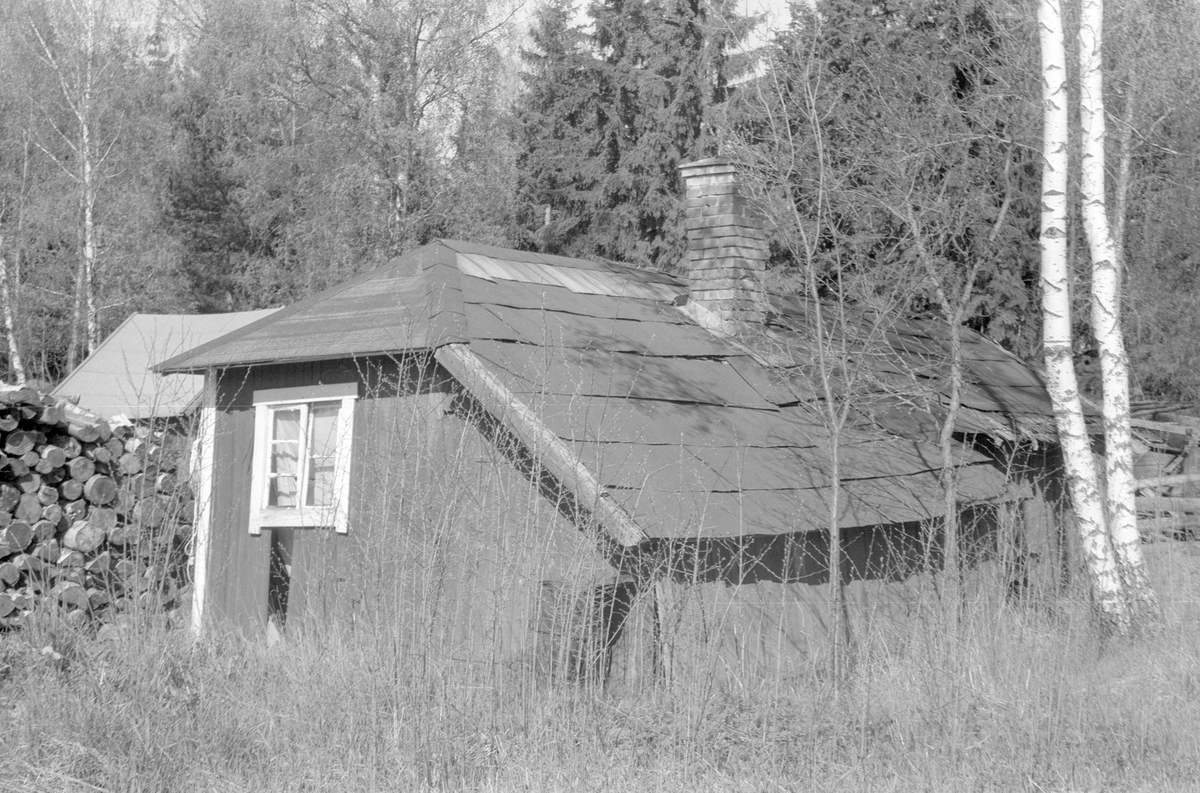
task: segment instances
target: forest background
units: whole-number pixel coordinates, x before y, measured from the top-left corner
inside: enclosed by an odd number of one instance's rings
[[[827,298],[865,303],[905,278],[908,314],[939,313],[935,283],[909,279],[918,259],[974,276],[963,321],[1024,357],[1040,360],[1038,249],[1041,101],[1035,4],[1028,0],[829,0],[794,6],[787,27],[767,32],[725,0],[599,0],[583,7],[564,0],[522,4],[475,0],[13,0],[0,16],[0,287],[6,343],[0,353],[0,378],[58,381],[132,312],[208,312],[272,307],[295,301],[441,236],[679,271],[685,262],[678,163],[719,153],[739,159],[764,207],[785,205],[788,223],[771,223],[773,288],[801,292],[808,272]],[[1200,402],[1200,104],[1200,5],[1183,0],[1118,0],[1107,4],[1105,65],[1112,224],[1126,272],[1124,315],[1136,397]],[[1078,295],[1076,360],[1086,388],[1098,385],[1095,347],[1088,328],[1087,247],[1073,217],[1070,248]],[[788,236],[808,231],[815,262],[798,262]]]

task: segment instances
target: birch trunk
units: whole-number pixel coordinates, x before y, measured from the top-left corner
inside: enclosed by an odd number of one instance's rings
[[[18,314],[17,295],[22,281],[21,266],[21,256],[24,237],[24,226],[26,199],[28,194],[31,140],[30,128],[26,126],[22,134],[22,158],[21,177],[16,210],[14,253],[11,268],[8,260],[4,255],[4,239],[0,235],[0,299],[3,303],[3,315],[9,350],[11,368],[18,385],[23,385],[28,377],[20,352],[17,334]]]
[[[1117,253],[1117,260],[1123,275],[1125,262],[1124,247],[1128,199],[1131,178],[1133,147],[1133,137],[1132,132],[1138,93],[1138,74],[1132,70],[1129,79],[1129,84],[1126,90],[1126,98],[1121,127],[1118,139],[1118,157],[1117,180],[1114,191],[1113,243]]]
[[[72,114],[75,130],[71,133],[54,126],[71,150],[71,158],[60,158],[50,153],[51,158],[72,177],[79,189],[79,212],[76,232],[79,260],[76,267],[68,361],[68,368],[73,369],[79,361],[80,353],[91,354],[99,342],[98,308],[94,291],[99,255],[95,217],[99,169],[106,158],[94,141],[94,107],[99,70],[96,63],[98,53],[97,38],[100,11],[95,0],[69,4],[83,42],[82,63],[73,68],[59,58],[52,44],[54,37],[48,38],[36,23],[31,28],[41,48],[41,56],[54,74],[66,104]]]
[[[84,304],[83,297],[85,270],[82,251],[84,246],[82,228],[82,222],[77,232],[77,241],[80,249],[80,253],[76,268],[74,283],[74,294],[72,300],[72,315],[70,339],[68,351],[68,371],[73,371],[80,362],[80,352],[83,346],[81,331],[83,324]]]
[[[10,367],[17,384],[22,386],[26,380],[26,375],[19,349],[16,331],[15,311],[12,292],[12,286],[7,258],[4,253],[4,238],[0,234],[0,310],[2,310],[4,326],[7,339]]]
[[[88,2],[86,8],[86,43],[83,84],[80,101],[76,113],[79,126],[80,172],[80,185],[82,190],[83,274],[86,355],[93,353],[99,341],[99,330],[94,286],[97,258],[97,248],[94,211],[96,200],[95,169],[91,124],[94,83],[94,65],[96,42],[97,13],[94,2]]]
[[[1105,146],[1106,126],[1103,97],[1102,47],[1103,0],[1082,0],[1079,37],[1081,90],[1080,99],[1082,129],[1081,211],[1092,264],[1092,323],[1100,354],[1103,397],[1107,507],[1109,532],[1123,583],[1137,622],[1157,620],[1158,602],[1147,578],[1136,518],[1129,398],[1129,364],[1120,323],[1120,297],[1121,269],[1107,214],[1105,175]]]
[[[1105,626],[1120,634],[1129,630],[1129,615],[1116,559],[1107,532],[1098,479],[1084,419],[1073,362],[1067,250],[1068,101],[1066,87],[1066,51],[1060,0],[1040,0],[1038,10],[1044,105],[1042,199],[1040,244],[1043,294],[1043,340],[1048,389],[1053,405],[1082,551],[1090,575],[1095,601]]]
[[[95,291],[95,279],[98,252],[95,223],[95,204],[96,198],[93,166],[90,153],[90,131],[85,123],[82,135],[83,147],[83,215],[82,220],[83,238],[82,265],[83,275],[82,279],[86,350],[85,356],[93,354],[99,342],[98,312]]]

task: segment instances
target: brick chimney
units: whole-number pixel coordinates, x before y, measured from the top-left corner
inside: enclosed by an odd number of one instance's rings
[[[739,190],[737,168],[729,159],[717,157],[679,165],[686,188],[686,233],[688,244],[687,265],[690,284],[688,300],[689,313],[706,328],[728,335],[741,335],[763,327],[768,305],[762,281],[768,255],[768,248],[761,222],[748,207]]]

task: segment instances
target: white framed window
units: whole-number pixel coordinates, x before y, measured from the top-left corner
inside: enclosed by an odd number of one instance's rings
[[[349,481],[354,404],[357,398],[357,382],[296,388],[259,390],[254,392],[255,424],[249,529],[251,534],[259,535],[263,528],[332,528],[341,534],[348,531]]]

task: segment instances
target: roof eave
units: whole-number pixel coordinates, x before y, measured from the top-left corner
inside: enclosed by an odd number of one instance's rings
[[[157,365],[154,370],[162,374],[203,374],[211,369],[220,370],[276,365],[368,358],[373,357],[398,357],[419,352],[431,352],[435,347],[409,347],[411,348],[356,351],[343,353],[314,356],[226,361],[213,361],[180,368],[160,369]],[[158,366],[165,367],[173,361],[168,361]]]
[[[393,259],[387,264],[373,269],[347,281],[289,306],[285,306],[270,315],[151,367],[151,371],[161,374],[178,373],[200,373],[211,368],[227,368],[277,363],[335,359],[349,357],[361,357],[371,354],[388,354],[395,351],[333,354],[306,358],[289,358],[285,361],[272,359],[249,361],[211,361],[201,364],[192,362],[205,353],[242,338],[266,326],[277,323],[370,279],[380,275],[382,271],[400,269],[413,264],[423,267],[437,263],[437,258],[443,250],[453,257],[458,254],[443,241],[438,240]]]

